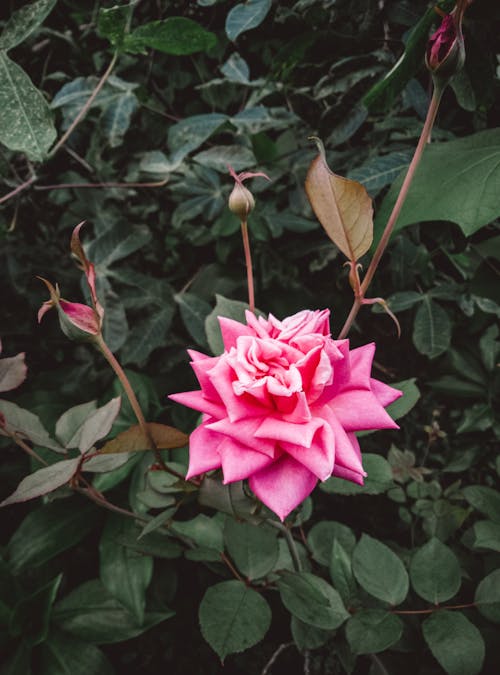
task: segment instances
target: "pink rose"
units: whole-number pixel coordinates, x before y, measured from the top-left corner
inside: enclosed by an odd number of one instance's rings
[[[187,478],[222,467],[224,483],[248,479],[250,487],[257,497],[283,520],[314,488],[318,480],[324,481],[332,475],[363,484],[364,472],[355,431],[398,427],[383,408],[401,396],[400,392],[370,377],[375,345],[371,343],[349,351],[349,340],[332,340],[329,331],[329,310],[313,311],[306,310],[280,321],[270,314],[267,320],[247,312],[247,325],[223,317],[219,318],[225,350],[221,356],[211,357],[190,350],[192,365],[202,390],[173,394],[170,398],[203,413],[203,422],[190,436],[190,457]]]

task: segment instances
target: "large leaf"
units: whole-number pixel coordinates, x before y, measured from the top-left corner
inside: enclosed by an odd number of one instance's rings
[[[228,120],[228,116],[221,113],[208,113],[188,117],[178,122],[170,127],[168,133],[168,145],[172,152],[182,150],[184,155],[200,146],[207,139]]]
[[[124,453],[133,452],[150,449],[148,440],[139,425],[136,425],[121,433],[114,439],[106,443],[100,450],[100,454],[115,453]],[[173,427],[157,423],[148,423],[148,427],[155,443],[158,449],[169,449],[182,447],[187,445],[189,438],[186,434]]]
[[[363,456],[363,466],[368,475],[364,480],[364,485],[360,485],[344,479],[335,477],[330,478],[320,484],[320,489],[327,493],[348,495],[365,494],[380,494],[386,492],[389,488],[393,487],[393,480],[392,471],[390,466],[386,459],[379,455],[366,452]]]
[[[271,611],[267,602],[264,597],[240,581],[233,580],[219,583],[211,587],[206,592],[199,607],[199,618],[202,634],[205,639],[216,652],[223,662],[228,654],[242,651],[260,642],[264,637],[270,625],[271,619]]]
[[[167,338],[167,333],[171,324],[174,312],[174,308],[170,305],[166,305],[163,309],[154,311],[154,314],[141,322],[138,322],[130,332],[122,351],[122,363],[127,364],[134,363],[143,364],[154,350],[165,345]]]
[[[95,525],[100,512],[91,502],[78,502],[74,500],[58,500],[39,507],[28,514],[17,529],[9,541],[6,551],[6,556],[13,572],[17,574],[29,568],[33,569],[53,558],[62,552],[74,546],[89,533]]]
[[[367,535],[363,534],[354,551],[352,562],[354,575],[361,586],[373,596],[394,606],[403,602],[407,595],[409,587],[409,581],[407,572],[400,558],[383,543]]]
[[[347,178],[360,182],[366,189],[371,197],[375,197],[382,188],[396,180],[400,173],[407,168],[411,160],[412,155],[412,151],[397,151],[388,154],[374,157],[366,162],[360,167],[349,172]]]
[[[99,544],[100,560],[100,579],[109,592],[130,611],[139,625],[143,624],[145,608],[145,592],[151,580],[153,565],[153,561],[151,557],[143,555],[127,546],[127,537],[131,530],[135,533],[135,524],[131,520],[112,514],[108,519]]]
[[[330,238],[349,260],[356,261],[370,248],[373,236],[372,207],[372,202],[366,190],[361,184],[334,174],[329,168],[324,157],[323,151],[311,163],[306,179],[305,187],[307,195],[316,216]]]
[[[489,487],[476,485],[464,487],[463,493],[467,501],[475,508],[496,523],[500,523],[500,493],[499,491]]]
[[[0,142],[11,150],[24,152],[32,161],[42,161],[57,135],[50,108],[42,94],[33,84],[27,74],[0,49]]]
[[[279,554],[278,542],[274,531],[267,529],[263,526],[257,526],[247,522],[239,522],[229,517],[225,523],[224,534],[227,550],[232,559],[241,573],[251,580],[264,577],[273,569]]]
[[[12,13],[5,25],[0,36],[0,50],[8,50],[16,46],[22,42],[34,31],[40,26],[56,4],[57,0],[36,0]]]
[[[79,444],[83,424],[90,415],[95,411],[97,406],[96,401],[91,401],[73,407],[64,412],[57,421],[55,431],[57,439],[67,448],[77,448]]]
[[[366,654],[382,652],[389,648],[399,640],[403,631],[403,623],[399,617],[384,610],[370,609],[362,610],[356,612],[354,616],[350,618],[346,625],[346,635],[350,648],[354,654]]]
[[[10,433],[15,433],[27,438],[34,444],[45,448],[49,448],[58,452],[63,452],[62,446],[50,436],[37,416],[29,411],[18,406],[10,401],[0,400],[0,413],[2,413],[6,421],[6,431]]]
[[[205,329],[209,346],[213,353],[217,355],[224,351],[224,347],[218,317],[226,317],[246,324],[245,312],[248,308],[248,304],[243,302],[231,300],[220,295],[216,294],[216,303],[215,307],[210,314],[206,317],[205,324]]]
[[[120,410],[121,402],[121,397],[112,398],[108,403],[92,412],[82,425],[79,434],[79,439],[78,446],[81,453],[83,454],[93,447],[96,442],[108,435],[117,416]]]
[[[465,235],[469,236],[500,215],[500,204],[497,187],[500,180],[500,127],[484,131],[459,139],[443,143],[435,143],[426,148],[395,227],[395,232],[410,224],[424,221],[447,220],[458,224]],[[375,220],[375,231],[376,239],[380,236],[397,197],[403,178],[402,174],[399,179],[394,183],[382,204]]]
[[[430,615],[422,624],[423,635],[432,653],[448,675],[476,675],[481,672],[485,653],[484,641],[478,629],[460,612],[444,611],[437,611]]]
[[[30,500],[47,494],[66,484],[75,474],[78,468],[80,461],[79,457],[74,459],[64,460],[38,470],[24,478],[12,494],[0,503],[0,507]]]
[[[55,606],[52,619],[56,625],[75,636],[87,642],[98,644],[108,644],[128,640],[144,632],[153,626],[174,615],[174,611],[153,612],[145,614],[143,623],[139,624],[133,615],[117,600],[112,596],[99,580],[90,580],[75,589]]]
[[[206,52],[217,44],[216,35],[206,30],[193,20],[183,17],[171,17],[164,20],[154,21],[140,26],[124,39],[125,50],[134,53],[145,53],[147,47],[172,55],[187,55],[202,51]]]
[[[272,0],[246,0],[246,3],[240,3],[231,9],[226,18],[225,30],[229,39],[233,41],[242,33],[260,25],[265,18],[270,9],[272,4]]]
[[[205,330],[205,320],[212,310],[211,306],[204,300],[192,293],[184,292],[175,295],[174,298],[179,306],[180,312],[185,326],[192,338],[200,345],[204,347],[208,347]]]
[[[295,616],[304,622],[320,628],[333,630],[341,625],[349,616],[337,591],[323,579],[313,574],[306,572],[295,573],[287,572],[282,575],[278,582],[278,586],[283,604]]]
[[[47,635],[49,627],[49,621],[54,601],[62,579],[62,573],[60,575],[37,590],[33,593],[23,598],[18,602],[13,611],[9,627],[11,634],[15,636],[23,635],[25,639],[32,645],[37,645],[44,641]]]
[[[424,599],[435,604],[448,600],[458,592],[461,584],[461,574],[460,565],[453,552],[436,538],[432,538],[416,552],[412,559],[410,569],[410,578],[415,591]]]

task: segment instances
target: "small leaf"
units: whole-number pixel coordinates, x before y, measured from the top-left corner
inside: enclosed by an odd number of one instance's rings
[[[27,367],[25,363],[25,353],[20,353],[13,357],[0,359],[0,392],[9,391],[16,388],[22,384],[26,378],[27,371]],[[1,352],[1,341],[0,343],[0,354]]]
[[[397,420],[406,415],[416,404],[420,398],[421,395],[419,390],[415,383],[416,378],[410,378],[410,379],[398,382],[391,383],[391,386],[403,392],[403,396],[399,398],[393,403],[389,405],[386,409],[390,416],[395,420]]]
[[[382,652],[394,645],[400,639],[403,632],[403,623],[399,617],[383,610],[371,609],[363,609],[358,611],[349,620],[346,625],[346,637],[352,652],[357,655]]]
[[[0,36],[0,50],[4,50],[8,51],[22,42],[33,32],[40,26],[56,4],[57,0],[36,0],[12,13],[5,25]]]
[[[247,303],[231,300],[220,295],[216,294],[216,303],[215,307],[210,314],[206,317],[205,324],[205,330],[210,348],[215,355],[220,354],[224,351],[224,347],[221,334],[218,318],[219,316],[230,318],[246,324],[245,312],[249,307]]]
[[[148,317],[147,321],[140,322],[132,329],[122,350],[122,362],[126,364],[134,363],[139,364],[145,363],[148,358],[155,349],[165,345],[167,334],[173,318],[174,308],[172,305],[166,305],[163,309],[156,311]]]
[[[53,120],[52,113],[43,95],[33,84],[30,78],[17,64],[10,60],[4,52],[0,51],[0,142],[11,150],[23,152],[33,161],[42,161],[46,155],[57,135]]]
[[[316,649],[324,645],[331,636],[331,631],[315,627],[301,621],[296,616],[292,615],[291,620],[291,630],[294,641],[297,647],[300,651],[304,651],[312,649]]]
[[[110,147],[114,148],[120,146],[124,136],[130,126],[132,116],[139,106],[138,100],[136,96],[133,92],[128,91],[114,100],[105,111],[101,119],[101,129],[106,134]]]
[[[106,473],[114,471],[127,463],[130,458],[127,452],[119,455],[98,455],[93,457],[82,465],[82,471],[97,473]]]
[[[96,410],[97,406],[96,401],[91,401],[73,407],[64,412],[57,421],[55,431],[57,439],[67,448],[77,448],[79,444],[83,424],[90,414]]]
[[[229,164],[237,171],[250,168],[256,164],[256,159],[254,153],[250,149],[240,145],[217,145],[198,153],[193,158],[194,161],[206,167],[214,169],[223,173],[227,173],[227,165]]]
[[[283,604],[295,616],[304,622],[320,628],[333,630],[340,626],[349,616],[337,591],[329,584],[321,578],[313,574],[305,572],[285,572],[278,581],[278,586]]]
[[[264,577],[273,570],[279,555],[278,541],[274,531],[270,531],[264,525],[257,526],[247,522],[239,522],[231,518],[227,518],[224,530],[224,537],[228,553],[241,573],[250,580],[254,580]]]
[[[432,613],[422,624],[423,635],[432,653],[448,675],[476,675],[481,672],[485,654],[484,642],[480,632],[462,613],[442,610]]]
[[[473,535],[474,535],[473,548],[479,550],[483,550],[485,549],[500,552],[500,524],[488,520],[475,523],[472,529]]]
[[[327,166],[323,148],[320,153],[315,159],[310,166],[306,179],[305,187],[307,195],[316,216],[330,238],[349,260],[355,262],[365,253],[369,250],[373,239],[372,202],[366,190],[361,184],[334,174]]]
[[[15,491],[7,498],[0,503],[0,507],[15,503],[27,501],[47,494],[68,483],[75,474],[78,468],[80,461],[78,457],[74,459],[64,460],[43,468],[24,478],[20,483]]]
[[[354,551],[352,562],[354,575],[361,586],[369,593],[375,597],[394,606],[402,603],[406,598],[409,587],[409,581],[407,572],[401,560],[391,549],[381,542],[367,535],[363,534]]]
[[[218,554],[216,559],[220,559],[220,554],[224,549],[223,533],[220,524],[214,519],[203,514],[199,514],[194,518],[188,521],[177,521],[173,523],[171,527],[172,531],[193,542],[196,546],[213,550]]]
[[[335,541],[338,541],[348,553],[352,553],[356,543],[355,535],[351,529],[344,524],[333,521],[324,520],[314,525],[309,532],[307,538],[307,543],[315,560],[324,566],[328,566],[331,559],[332,547]]]
[[[120,434],[114,439],[106,443],[99,451],[100,454],[136,452],[150,449],[148,440],[139,425],[135,425]],[[150,431],[156,446],[159,449],[170,449],[183,447],[188,444],[189,438],[187,435],[175,428],[170,426],[157,423],[148,423],[148,427]]]
[[[425,296],[416,313],[414,322],[413,335],[413,342],[418,351],[431,359],[435,358],[447,350],[450,344],[452,329],[451,323],[447,313],[441,306],[431,300],[429,297]]]
[[[383,187],[394,182],[401,172],[407,168],[410,162],[413,152],[408,150],[394,152],[384,155],[373,157],[358,168],[353,170],[348,173],[347,177],[360,183],[364,186],[372,198],[376,196]],[[396,310],[390,303],[392,309]]]
[[[173,296],[179,306],[180,312],[185,326],[193,339],[200,345],[204,347],[208,347],[205,330],[205,320],[212,310],[211,305],[192,293],[185,292]]]
[[[223,661],[228,654],[240,652],[258,643],[263,639],[269,628],[271,620],[271,611],[267,602],[259,593],[237,580],[232,580],[219,583],[207,589],[199,608],[199,618],[202,634],[205,639]]]
[[[168,131],[168,143],[169,147],[172,152],[178,151],[182,149],[184,155],[196,149],[223,125],[228,119],[227,115],[220,113],[210,113],[187,117],[171,126]]]
[[[500,523],[500,492],[492,488],[478,485],[471,486],[468,486],[463,489],[463,493],[469,504],[496,523]]]
[[[416,552],[412,559],[410,567],[410,576],[413,587],[420,597],[436,605],[453,597],[458,591],[461,584],[461,576],[460,565],[453,552],[436,538],[432,538]]]
[[[321,483],[319,487],[323,491],[332,494],[352,495],[363,494],[381,494],[385,492],[393,486],[393,477],[391,468],[388,462],[384,458],[379,455],[366,452],[363,456],[363,466],[368,475],[364,480],[364,485],[362,486],[340,478],[332,477]]]
[[[500,569],[496,569],[484,578],[477,587],[475,597],[475,602],[480,613],[489,620],[500,624]]]
[[[217,39],[214,33],[209,32],[193,20],[183,17],[171,17],[164,20],[154,21],[140,26],[124,39],[124,50],[133,53],[144,53],[147,47],[172,55],[187,55],[202,51],[208,51],[217,44]]]
[[[116,5],[109,8],[100,8],[98,16],[97,29],[99,35],[109,40],[112,45],[119,48],[122,46],[126,29],[131,13],[131,5]]]
[[[121,402],[121,397],[119,396],[111,399],[108,403],[94,411],[86,420],[83,424],[79,436],[79,450],[84,455],[99,440],[107,436],[120,410]]]
[[[227,37],[234,42],[241,33],[252,29],[260,25],[270,10],[272,4],[272,0],[246,0],[247,2],[238,4],[231,9],[226,18],[225,28]]]
[[[225,76],[228,81],[239,84],[249,84],[250,71],[247,62],[235,51],[220,68],[221,71]]]

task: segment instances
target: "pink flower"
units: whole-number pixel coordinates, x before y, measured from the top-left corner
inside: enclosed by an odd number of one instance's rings
[[[225,350],[221,356],[210,357],[191,350],[192,365],[202,390],[173,394],[170,398],[203,413],[203,423],[191,434],[188,478],[222,467],[224,483],[248,479],[250,487],[257,497],[283,520],[314,488],[318,480],[323,481],[333,475],[362,484],[364,476],[360,450],[355,431],[399,428],[383,408],[399,397],[402,393],[370,377],[375,347],[373,343],[349,351],[349,340],[332,340],[329,330],[329,310],[313,311],[306,310],[280,321],[270,314],[267,320],[247,312],[247,325],[223,317],[219,318]]]

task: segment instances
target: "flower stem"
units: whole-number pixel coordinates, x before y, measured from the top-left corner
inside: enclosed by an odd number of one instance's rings
[[[243,241],[247,274],[248,298],[248,302],[250,310],[253,314],[255,311],[255,305],[254,288],[252,266],[252,262],[250,246],[247,222],[242,220],[241,225],[241,229]]]
[[[100,334],[96,339],[95,343],[98,348],[106,359],[121,383],[140,426],[142,431],[155,455],[156,460],[163,470],[168,470],[158,449],[146,421],[140,405],[125,372],[116,358],[105,342]]]
[[[31,177],[21,184],[16,187],[15,189],[4,195],[0,199],[0,205],[23,191],[32,185],[37,179],[36,175],[32,175]]]
[[[365,294],[371,282],[389,241],[398,217],[400,213],[424,150],[425,146],[429,139],[431,131],[435,121],[443,90],[435,88],[431,99],[422,131],[414,154],[396,201],[376,250],[361,284],[359,295],[355,297],[351,310],[337,339],[342,339],[346,337],[362,305]]]
[[[267,519],[266,522],[271,526],[277,529],[282,532],[285,538],[291,557],[292,561],[295,571],[299,572],[303,571],[302,565],[296,545],[292,534],[290,529],[285,525],[276,521],[271,519]]]

